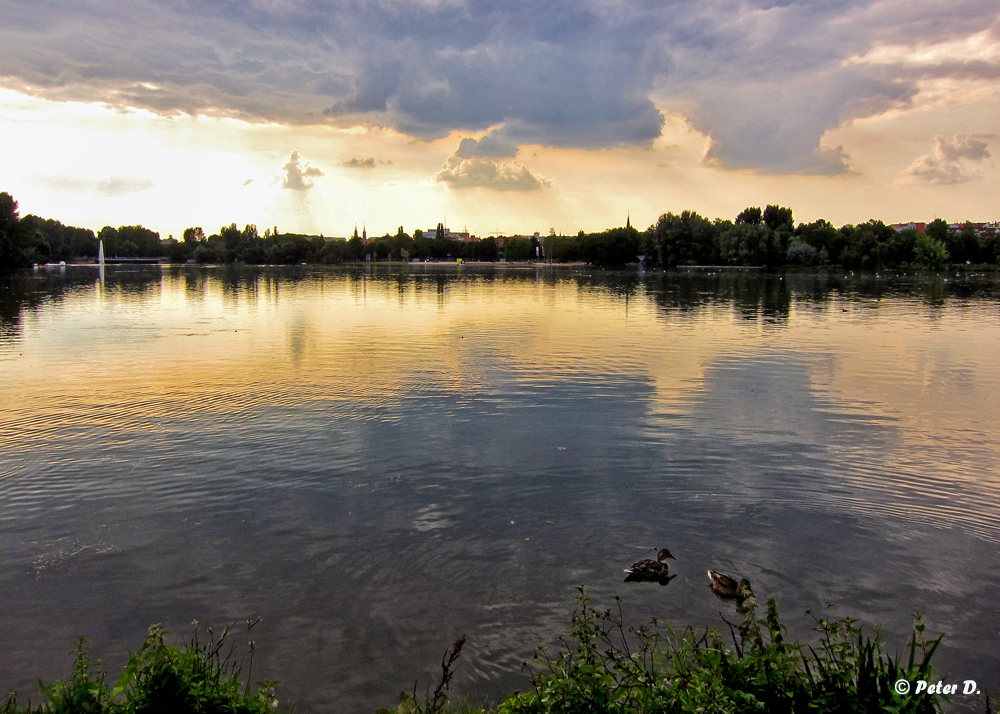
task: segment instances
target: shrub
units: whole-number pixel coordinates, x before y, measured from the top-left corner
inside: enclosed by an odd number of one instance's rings
[[[198,641],[197,629],[191,640],[178,646],[165,644],[164,629],[154,624],[141,648],[129,658],[122,675],[113,689],[108,687],[98,661],[94,670],[87,655],[83,638],[79,640],[73,675],[69,682],[58,681],[50,685],[40,684],[42,694],[49,700],[47,705],[19,707],[14,691],[0,707],[0,714],[263,714],[278,706],[273,694],[275,682],[263,681],[251,693],[250,682],[255,644],[251,639],[238,662],[234,656],[235,648],[229,640],[228,627],[217,640],[209,627],[211,639],[206,645]],[[246,683],[241,678],[245,664],[247,668]],[[248,632],[257,621],[248,621]]]
[[[540,649],[535,662],[541,666],[531,673],[532,691],[509,695],[497,709],[502,714],[693,712],[853,712],[886,711],[917,714],[940,711],[939,698],[898,694],[893,686],[898,679],[930,679],[930,660],[941,638],[928,642],[923,640],[923,624],[916,619],[906,661],[886,655],[880,633],[869,638],[850,617],[831,621],[816,618],[816,630],[821,635],[818,648],[785,643],[774,597],[766,599],[764,618],[757,620],[758,606],[751,596],[738,608],[744,619],[739,625],[725,621],[732,636],[732,647],[726,646],[721,635],[713,630],[678,632],[653,620],[650,627],[625,626],[619,600],[615,611],[596,612],[581,587],[578,610],[573,615],[570,638],[561,638],[561,650],[556,657]]]

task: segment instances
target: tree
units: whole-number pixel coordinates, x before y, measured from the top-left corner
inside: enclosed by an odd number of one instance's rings
[[[840,254],[846,242],[846,237],[841,233],[827,220],[820,219],[812,223],[799,225],[795,230],[793,235],[801,241],[807,243],[820,251],[826,251],[829,261],[833,263],[840,263]]]
[[[980,247],[979,249],[980,261],[984,263],[1000,263],[1000,235],[996,228],[990,227],[981,231],[978,238]]]
[[[167,240],[163,242],[165,251],[168,258],[171,263],[184,263],[191,257],[194,252],[196,244],[192,243],[177,241],[171,237]]]
[[[391,238],[391,255],[393,259],[398,260],[408,261],[414,252],[414,240],[402,231],[402,225],[396,235]]]
[[[878,220],[872,219],[867,222],[856,226],[851,236],[851,242],[850,251],[845,251],[851,262],[851,267],[880,270],[889,264],[894,240],[898,240],[897,231]]]
[[[814,246],[807,242],[795,236],[790,242],[785,257],[786,262],[792,265],[805,266],[811,266],[828,263],[828,255],[825,249],[819,250]]]
[[[365,249],[364,241],[358,236],[356,235],[348,240],[348,250],[349,260],[356,261],[364,261]]]
[[[735,223],[740,224],[744,224],[757,225],[761,224],[763,219],[761,209],[758,207],[747,207],[736,216]]]
[[[387,260],[390,258],[392,245],[391,244],[391,237],[387,235],[377,239],[374,243],[373,248],[373,256],[375,260]]]
[[[349,258],[350,254],[349,246],[347,240],[335,238],[326,242],[320,249],[318,253],[320,261],[327,264],[338,264]]]
[[[92,230],[79,228],[72,228],[72,235],[70,241],[70,248],[71,252],[74,257],[97,257],[98,253],[98,242]]]
[[[622,265],[636,262],[640,247],[640,239],[638,231],[631,227],[619,227],[599,233],[587,234],[578,239],[580,259],[594,265],[603,266]]]
[[[225,263],[227,258],[225,246],[221,239],[217,236],[211,236],[207,241],[200,243],[196,246],[192,255],[193,259],[199,263]]]
[[[948,246],[952,257],[952,261],[962,263],[966,262],[975,263],[986,262],[981,259],[981,246],[975,226],[970,222],[967,221],[957,233],[954,238],[952,244]]]
[[[206,239],[205,233],[201,227],[189,227],[184,230],[183,235],[183,241],[186,243],[195,243],[205,241]],[[269,228],[266,235],[270,235],[270,230]]]
[[[18,204],[9,193],[3,191],[0,195],[0,269],[14,269],[28,267],[33,263],[43,260],[47,254],[47,245],[39,234],[29,229],[29,225],[23,225],[18,214]]]
[[[486,262],[496,262],[499,252],[496,239],[491,236],[480,241],[476,246],[476,256],[478,260]]]
[[[60,221],[49,219],[44,219],[34,215],[29,215],[22,218],[20,222],[23,227],[41,240],[42,248],[42,253],[47,255],[49,260],[55,261],[60,260],[67,261],[79,256],[97,256],[97,243],[92,230],[63,225]],[[44,246],[48,247],[46,252]]]
[[[765,225],[773,231],[786,230],[790,233],[794,230],[793,213],[791,208],[782,207],[775,205],[768,205],[765,209],[762,215],[762,219]]]
[[[916,261],[928,269],[937,270],[941,269],[949,260],[949,255],[944,242],[929,235],[923,234],[916,239],[914,250]]]
[[[553,260],[560,263],[575,262],[580,260],[580,238],[557,238],[551,249],[551,256]]]
[[[723,263],[731,265],[764,265],[768,255],[768,242],[772,232],[762,223],[741,222],[737,221],[728,231],[719,237],[719,247],[720,257]]]
[[[274,264],[296,264],[304,262],[312,262],[315,258],[315,247],[308,237],[304,235],[284,234],[277,237],[273,237],[266,249],[266,262]]]
[[[768,251],[766,261],[768,265],[776,266],[785,262],[790,239],[794,231],[794,226],[792,209],[775,205],[768,205],[762,215],[763,224],[772,232],[768,239]]]
[[[896,266],[913,263],[914,261],[914,253],[915,241],[920,234],[917,230],[913,228],[897,231],[888,237],[887,244],[888,252],[887,261],[889,265]]]
[[[685,211],[678,215],[671,213],[661,215],[652,231],[651,243],[658,262],[665,266],[672,266],[690,264],[709,264],[718,261],[717,231],[714,223],[692,211]]]
[[[507,240],[504,249],[506,261],[519,262],[527,261],[534,257],[534,250],[530,239],[518,238]]]
[[[98,233],[98,240],[103,243],[105,256],[118,256],[119,252],[118,247],[119,243],[118,230],[110,226],[103,226]]]
[[[925,234],[930,238],[941,242],[947,250],[955,247],[955,233],[946,221],[940,218],[936,218],[935,220],[928,224],[925,229]]]
[[[123,226],[118,228],[118,234],[123,246],[130,244],[135,246],[133,255],[145,257],[157,257],[164,254],[160,243],[159,234],[140,225],[133,226]]]
[[[220,228],[219,236],[224,244],[226,254],[226,258],[225,262],[233,262],[236,256],[236,252],[240,245],[242,237],[242,233],[234,222],[228,226]]]

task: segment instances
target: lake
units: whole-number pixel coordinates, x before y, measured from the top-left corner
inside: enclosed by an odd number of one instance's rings
[[[902,647],[914,612],[923,612],[930,633],[948,633],[935,661],[951,683],[974,678],[982,689],[1000,687],[1000,282],[988,276],[778,275],[742,272],[620,273],[564,268],[425,266],[406,268],[110,267],[103,285],[88,265],[0,278],[0,686],[37,700],[37,682],[70,675],[76,636],[85,635],[114,678],[154,622],[181,636],[258,616],[254,678],[280,679],[277,697],[300,712],[365,712],[395,704],[398,692],[435,683],[442,652],[456,636],[468,635],[451,692],[479,700],[529,685],[521,663],[567,630],[578,583],[602,609],[620,594],[628,621],[723,627],[736,610],[708,592],[708,567],[750,579],[759,598],[773,593],[793,637],[809,637],[812,613],[849,614],[884,627],[891,652]],[[623,583],[623,568],[665,546],[677,556],[670,585]]]

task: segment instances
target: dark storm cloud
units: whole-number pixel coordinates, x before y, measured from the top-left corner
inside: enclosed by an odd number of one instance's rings
[[[512,158],[517,155],[518,148],[517,144],[494,131],[478,140],[470,137],[462,140],[455,155],[461,158],[482,157],[505,158]]]
[[[803,78],[790,79],[782,83],[748,83],[737,86],[717,85],[718,93],[702,97],[689,119],[694,127],[712,137],[706,160],[723,168],[752,169],[782,173],[838,174],[849,170],[849,159],[840,147],[821,146],[821,138],[825,132],[850,119],[876,114],[909,100],[916,92],[916,85],[888,82],[870,77],[854,67],[839,67]]]
[[[221,0],[53,1],[42,3],[1,0],[0,83],[57,99],[99,101],[167,113],[210,114],[282,122],[387,125],[421,139],[436,139],[454,131],[493,132],[458,149],[462,158],[511,158],[524,143],[581,148],[647,145],[660,134],[664,120],[658,107],[680,114],[712,139],[708,160],[721,167],[777,172],[835,173],[847,170],[848,159],[838,148],[819,145],[823,132],[844,122],[909,102],[923,76],[995,77],[995,62],[979,59],[914,66],[853,62],[880,44],[916,46],[981,32],[997,22],[996,0],[805,0],[783,2],[720,0],[558,0],[547,2],[479,0],[248,0],[238,3]]]

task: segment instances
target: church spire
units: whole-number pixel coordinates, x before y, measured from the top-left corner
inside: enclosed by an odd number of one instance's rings
[[[626,229],[630,229],[631,228],[630,219],[630,211],[627,215]]]

